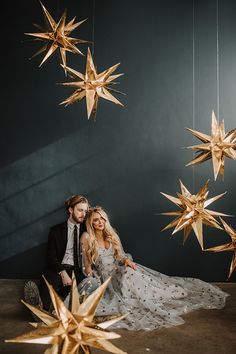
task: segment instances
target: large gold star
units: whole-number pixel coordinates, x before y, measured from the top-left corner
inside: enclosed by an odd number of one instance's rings
[[[127,315],[120,316],[105,322],[100,323],[96,325],[93,320],[97,306],[103,295],[110,279],[108,279],[97,289],[80,304],[78,291],[75,279],[73,277],[72,290],[71,310],[68,309],[49,283],[45,280],[49,290],[51,298],[55,311],[55,316],[45,311],[28,304],[22,301],[27,307],[43,321],[42,323],[31,324],[37,329],[28,333],[6,341],[9,342],[19,342],[45,344],[53,344],[50,348],[45,351],[46,354],[77,354],[82,352],[86,354],[90,354],[90,347],[101,349],[112,353],[125,354],[125,352],[121,350],[107,340],[117,338],[121,336],[115,333],[107,331],[106,328],[115,323]]]
[[[178,216],[161,231],[174,227],[174,231],[171,233],[174,234],[183,229],[184,233],[184,242],[186,241],[192,229],[193,229],[199,243],[203,250],[203,224],[210,226],[215,228],[222,229],[218,222],[214,216],[228,216],[228,215],[210,210],[205,208],[209,205],[223,196],[226,192],[214,197],[207,200],[208,192],[208,180],[205,184],[196,195],[190,193],[180,180],[181,193],[177,193],[178,198],[171,196],[161,192],[162,196],[163,195],[175,204],[181,209],[177,211],[161,213],[164,215]]]
[[[124,74],[111,75],[116,69],[120,65],[119,63],[107,69],[99,74],[97,72],[94,65],[91,53],[89,48],[88,48],[86,68],[86,71],[84,75],[83,74],[68,67],[64,67],[71,77],[77,79],[83,79],[80,81],[70,82],[66,83],[62,83],[62,85],[76,88],[76,91],[64,101],[59,104],[69,105],[86,98],[87,110],[87,115],[89,120],[91,113],[94,118],[96,116],[98,100],[99,97],[103,98],[112,102],[123,106],[123,104],[112,95],[110,91],[120,92],[111,88],[110,85],[115,83],[112,81]]]
[[[196,158],[191,161],[187,166],[201,163],[211,158],[213,163],[214,177],[216,181],[218,174],[219,172],[223,179],[224,173],[224,161],[225,157],[227,157],[236,160],[236,143],[235,145],[236,137],[236,128],[225,134],[224,120],[220,123],[218,123],[215,114],[212,110],[212,122],[211,135],[207,135],[205,134],[189,128],[187,128],[192,134],[203,142],[203,144],[195,145],[187,147],[190,149],[197,150],[199,153]]]
[[[232,241],[228,243],[217,246],[210,248],[206,249],[206,251],[212,251],[216,252],[229,251],[233,252],[233,256],[230,267],[228,278],[227,280],[230,278],[233,272],[236,267],[236,231],[230,226],[221,218],[220,218],[225,230],[231,238]]]
[[[37,40],[44,41],[48,42],[40,50],[35,53],[33,57],[47,50],[47,52],[39,66],[40,66],[59,48],[61,58],[63,66],[66,66],[66,52],[70,52],[82,55],[84,54],[77,48],[75,44],[82,43],[86,43],[87,41],[75,38],[69,37],[70,33],[84,22],[86,19],[76,23],[74,23],[75,17],[70,21],[66,25],[66,10],[62,15],[58,22],[55,21],[47,10],[40,1],[43,11],[49,29],[43,32],[31,33],[24,33],[31,36],[37,37]],[[39,26],[35,26],[41,30],[43,30]]]

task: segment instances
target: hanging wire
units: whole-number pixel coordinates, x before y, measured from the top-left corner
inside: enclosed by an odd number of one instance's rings
[[[219,98],[220,93],[219,76],[219,4],[218,0],[216,0],[216,37],[216,74],[217,92],[217,111],[218,122],[219,124],[219,119],[220,111],[219,113],[220,107],[220,102],[219,104],[220,96]]]
[[[92,51],[91,49],[92,53],[92,57],[94,57],[95,43],[95,0],[91,0],[93,1],[92,10],[93,14],[92,15]]]
[[[61,13],[60,14],[61,8],[60,0],[57,0],[56,11],[56,13],[55,20],[58,21],[60,17]]]
[[[193,0],[192,20],[192,125],[194,131],[195,129],[195,0]],[[193,193],[195,190],[195,166],[192,166],[192,185]],[[193,151],[193,159],[195,155]]]

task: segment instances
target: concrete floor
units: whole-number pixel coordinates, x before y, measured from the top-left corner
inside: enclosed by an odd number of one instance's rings
[[[219,286],[224,290],[231,294],[226,306],[223,310],[201,310],[193,312],[185,316],[185,324],[167,329],[157,330],[149,332],[139,331],[140,332],[119,331],[122,337],[113,341],[114,344],[130,354],[142,354],[146,353],[155,354],[174,354],[178,353],[185,354],[236,354],[236,283],[220,283]],[[32,321],[30,313],[19,300],[22,298],[23,287],[26,281],[24,280],[0,280],[0,301],[1,305],[0,316],[0,353],[19,354],[30,354],[43,353],[46,347],[41,345],[23,344],[5,343],[4,340],[27,332],[33,328],[27,322]],[[104,353],[104,352],[92,349],[92,354]]]

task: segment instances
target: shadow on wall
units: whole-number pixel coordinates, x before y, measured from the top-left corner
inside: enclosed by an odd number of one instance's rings
[[[126,214],[125,221],[130,225],[127,219],[127,210],[131,209],[128,204],[128,198],[132,206],[132,215],[136,214],[138,208],[148,209],[152,214],[154,206],[150,202],[152,193],[147,197],[148,184],[153,183],[158,174],[161,179],[163,175],[153,170],[154,166],[141,152],[138,159],[143,160],[142,172],[150,177],[145,182],[140,171],[140,165],[136,161],[132,162],[124,144],[117,147],[112,136],[113,146],[116,146],[116,150],[111,148],[111,143],[109,139],[100,143],[100,137],[97,131],[92,131],[89,136],[83,133],[76,133],[20,160],[3,169],[0,174],[1,196],[2,194],[0,220],[1,224],[0,245],[1,277],[9,277],[13,274],[26,278],[30,275],[37,274],[43,263],[44,246],[50,226],[63,221],[66,217],[62,202],[70,195],[77,193],[85,194],[90,199],[96,199],[95,204],[101,204],[117,213],[121,203],[126,203],[123,208]],[[91,152],[90,138],[100,144],[100,149],[96,154]],[[140,189],[139,204],[136,197],[137,188]],[[130,152],[131,157],[137,149],[135,144]],[[133,239],[133,233],[129,233],[129,237]],[[123,158],[121,170],[119,163]],[[115,164],[110,164],[113,159]],[[135,186],[133,179],[135,175]],[[126,195],[127,200],[123,200]]]
[[[89,196],[92,190],[97,188],[107,182],[106,176],[96,174],[96,184],[94,183],[93,174],[93,169],[99,163],[101,167],[100,172],[105,169],[104,162],[104,149],[107,150],[106,141],[100,145],[100,150],[94,153],[90,148],[90,139],[96,140],[97,133],[94,129],[89,136],[83,132],[77,132],[26,157],[13,163],[0,171],[0,194],[2,199],[0,202],[0,220],[1,226],[0,237],[1,261],[25,251],[46,241],[46,231],[52,225],[65,219],[65,212],[63,206],[63,201],[69,196],[73,194],[80,193]]]

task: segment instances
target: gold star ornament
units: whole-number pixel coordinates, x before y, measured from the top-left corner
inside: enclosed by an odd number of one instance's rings
[[[162,231],[174,227],[174,231],[171,233],[174,234],[182,229],[184,232],[184,244],[187,239],[192,229],[193,229],[199,243],[203,250],[203,224],[210,226],[215,228],[222,229],[217,220],[214,216],[228,216],[228,215],[210,210],[205,208],[209,205],[223,196],[226,192],[214,197],[207,200],[208,192],[208,180],[204,185],[197,194],[191,194],[181,181],[180,182],[181,193],[177,193],[178,198],[171,196],[161,192],[165,197],[178,206],[180,210],[162,213],[162,215],[166,215],[177,216],[174,220],[165,227]]]
[[[114,80],[124,74],[120,74],[112,75],[112,74],[120,64],[120,63],[113,66],[98,74],[94,65],[91,53],[88,47],[86,70],[85,75],[73,69],[68,67],[64,67],[71,77],[75,79],[80,79],[78,81],[63,83],[61,85],[73,87],[76,89],[71,96],[59,104],[65,104],[65,106],[72,104],[85,98],[87,106],[87,115],[89,120],[91,115],[95,118],[97,110],[98,101],[99,97],[110,101],[116,104],[123,105],[120,101],[113,96],[110,91],[121,93],[110,86],[115,84]]]
[[[216,181],[219,172],[223,179],[224,173],[225,157],[232,158],[230,159],[236,160],[236,143],[235,145],[236,137],[236,129],[232,130],[225,134],[224,120],[220,123],[218,123],[215,114],[212,110],[212,122],[211,135],[207,135],[205,134],[189,128],[186,128],[196,137],[203,142],[202,144],[190,146],[187,148],[195,150],[199,153],[196,158],[186,165],[188,166],[202,163],[211,158],[213,163],[214,177]]]
[[[120,354],[126,354],[114,345],[108,340],[121,337],[114,332],[110,332],[105,329],[127,315],[120,316],[110,320],[97,324],[93,321],[98,304],[102,297],[111,278],[106,281],[81,303],[80,302],[75,278],[73,277],[72,289],[71,310],[68,309],[50,284],[45,280],[49,290],[51,298],[55,311],[55,316],[49,313],[26,303],[22,301],[30,310],[42,320],[42,323],[34,323],[32,324],[36,329],[28,333],[6,341],[7,342],[32,343],[45,344],[53,344],[50,348],[45,351],[45,354],[75,354],[82,353],[87,354],[91,353],[90,348],[97,348],[108,352]]]
[[[231,242],[217,246],[210,248],[206,249],[206,251],[210,251],[219,252],[229,251],[233,252],[233,256],[230,267],[229,274],[227,279],[228,281],[236,267],[236,231],[230,226],[221,218],[220,218],[225,230],[231,238]]]
[[[36,37],[36,40],[47,42],[40,50],[35,53],[33,57],[46,51],[47,52],[39,66],[41,66],[58,48],[63,66],[66,66],[66,52],[71,52],[77,54],[84,55],[76,46],[76,44],[81,43],[86,43],[87,41],[75,38],[69,36],[71,32],[83,23],[87,19],[75,23],[75,17],[70,21],[66,25],[66,10],[62,15],[59,21],[56,22],[41,2],[40,2],[48,27],[45,31],[40,27],[36,25],[42,32],[32,33],[24,33],[31,36]]]

